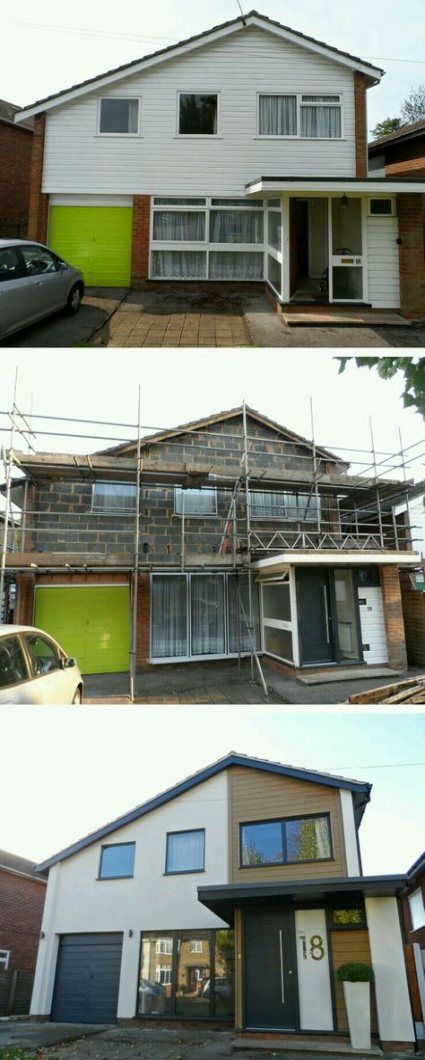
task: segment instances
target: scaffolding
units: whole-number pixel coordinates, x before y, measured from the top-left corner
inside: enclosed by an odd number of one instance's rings
[[[302,438],[248,408],[244,400],[238,409],[176,428],[153,427],[142,424],[140,386],[136,423],[123,423],[26,413],[17,405],[17,378],[11,410],[0,412],[0,432],[9,436],[9,446],[2,448],[4,505],[0,573],[0,603],[3,612],[6,580],[25,571],[36,573],[117,571],[127,573],[131,587],[129,684],[131,702],[135,696],[139,574],[155,570],[228,570],[236,576],[238,657],[249,655],[252,681],[256,670],[266,696],[267,690],[257,644],[253,600],[253,563],[266,556],[301,552],[321,553],[328,563],[336,552],[351,553],[413,552],[414,540],[409,515],[409,498],[418,488],[408,476],[408,468],[423,459],[423,440],[404,448],[401,437],[396,452],[377,451],[370,420],[370,450],[318,446],[315,436],[313,403],[310,398],[311,438]],[[99,527],[100,512],[90,507],[81,534],[76,533],[82,510],[51,513],[29,501],[29,488],[47,482],[122,482],[134,487],[134,504],[125,511],[108,513],[111,520],[126,515],[125,526]],[[173,515],[180,520],[179,532],[174,533],[173,544],[179,537],[180,547],[158,557],[149,558],[149,530],[143,535],[142,497],[177,489],[181,491],[181,510]],[[213,490],[227,500],[224,515],[216,514],[220,526],[203,525],[201,547],[194,548],[186,490]],[[74,442],[108,443],[108,448],[84,454],[39,451],[39,438],[66,439],[67,446]],[[249,416],[268,428],[267,440],[249,429]],[[241,571],[247,575],[247,599],[244,604],[240,584]],[[239,415],[242,429],[229,429],[228,421]],[[13,499],[19,492],[19,514]],[[248,652],[240,645],[248,639]]]

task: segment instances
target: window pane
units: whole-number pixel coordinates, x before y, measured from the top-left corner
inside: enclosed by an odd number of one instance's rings
[[[266,651],[283,659],[289,661],[293,661],[293,656],[292,635],[290,631],[277,629],[264,625],[264,646]]]
[[[0,283],[15,279],[19,277],[20,269],[20,263],[19,258],[16,252],[13,248],[4,248],[0,250]]]
[[[273,256],[269,255],[267,257],[267,277],[269,281],[280,294],[282,281],[282,268],[281,263],[276,260]]]
[[[233,207],[231,206],[253,209],[263,209],[263,200],[259,199],[252,200],[248,199],[241,199],[235,198],[231,199],[219,198],[211,198],[211,206]]]
[[[155,210],[153,222],[153,239],[165,241],[203,241],[205,237],[206,216],[205,212],[191,211],[161,211]]]
[[[0,688],[6,688],[27,680],[28,676],[26,665],[21,646],[18,638],[13,636],[0,640]]]
[[[26,639],[33,662],[33,668],[34,674],[38,676],[52,672],[61,668],[61,660],[58,652],[54,646],[43,638],[39,636],[29,636]]]
[[[281,209],[281,201],[278,197],[274,199],[270,199],[266,200],[266,204],[268,209]]]
[[[291,620],[290,589],[288,582],[275,585],[263,585],[263,613],[265,618],[290,622]]]
[[[392,201],[389,199],[370,199],[370,211],[372,215],[383,215],[387,216],[392,214]]]
[[[57,267],[56,260],[50,252],[42,247],[33,246],[29,247],[21,246],[21,251],[25,262],[27,274],[31,276],[57,272]]]
[[[138,1015],[149,1016],[158,1016],[171,1015],[173,1010],[172,987],[172,964],[173,940],[171,936],[158,936],[152,933],[144,933],[142,939],[141,958],[138,995]]]
[[[136,486],[130,483],[100,482],[95,482],[93,486],[93,494],[92,503],[93,511],[113,513],[131,513],[135,511],[136,507]]]
[[[273,518],[286,518],[292,501],[291,497],[284,493],[275,493],[267,491],[252,491],[249,495],[250,500],[251,514],[253,518],[264,519]],[[294,495],[293,500],[295,505],[296,500]]]
[[[166,873],[174,873],[200,871],[204,870],[205,834],[204,830],[193,831],[174,833],[168,833],[167,840]]]
[[[183,510],[185,515],[200,515],[216,515],[217,511],[217,497],[215,489],[194,489],[184,490],[177,487],[175,491],[175,510],[176,514],[182,514]]]
[[[335,299],[348,300],[362,300],[363,283],[362,267],[338,266],[333,266],[333,296]]]
[[[342,928],[347,927],[361,927],[364,922],[364,911],[360,908],[343,908],[341,909],[334,909],[332,912],[332,922],[333,926]]]
[[[301,110],[301,136],[305,137],[320,138],[341,138],[341,110],[340,106],[308,106],[302,105]]]
[[[154,197],[154,205],[173,206],[200,206],[206,204],[206,199],[202,198],[156,197]]]
[[[340,97],[333,95],[302,95],[302,102],[323,103],[340,103]]]
[[[285,821],[287,856],[287,862],[308,861],[330,858],[331,854],[328,818],[323,817]]]
[[[138,128],[139,100],[135,99],[101,99],[100,133],[125,134],[137,134]]]
[[[195,251],[154,251],[152,255],[152,278],[177,279],[199,279],[206,278],[206,253]]]
[[[229,643],[228,647],[230,653],[236,653],[250,650],[251,645],[251,641],[244,616],[243,609],[249,622],[249,594],[248,579],[246,575],[228,575],[228,633]],[[253,632],[255,639],[255,629]]]
[[[318,511],[320,508],[320,497],[317,499],[315,494],[298,494],[297,498],[298,518],[301,522],[312,521],[312,522],[317,520]]]
[[[280,211],[269,210],[267,217],[267,236],[268,244],[278,251],[282,251],[282,216]]]
[[[279,864],[283,862],[284,858],[282,825],[281,821],[269,822],[245,825],[242,826],[242,865],[252,865]]]
[[[296,96],[291,96],[261,95],[259,101],[259,135],[275,135],[280,136],[297,134],[297,101]]]
[[[425,912],[424,901],[421,889],[420,888],[408,897],[411,917],[412,930],[415,931],[425,926]]]
[[[333,254],[340,256],[360,256],[362,252],[362,207],[360,199],[344,197],[332,200],[332,238]]]
[[[263,243],[263,213],[243,210],[210,210],[210,243]]]
[[[191,616],[192,638],[192,655],[205,655],[224,654],[225,650],[224,595],[224,578],[220,575],[194,575],[191,579]]]
[[[152,655],[153,659],[183,657],[188,655],[187,630],[187,582],[185,576],[174,575],[170,576],[154,576],[152,580]]]
[[[220,252],[212,251],[209,258],[210,268],[209,274],[210,279],[247,280],[260,280],[263,276],[263,253],[235,252]]]
[[[217,133],[217,95],[180,94],[180,106],[179,133],[187,135],[213,135]]]
[[[101,879],[108,878],[114,878],[129,877],[133,876],[134,871],[135,843],[129,843],[127,844],[116,844],[104,847],[101,854],[101,862],[99,875]]]
[[[215,931],[215,1018],[232,1018],[234,1014],[234,931],[223,929]]]
[[[196,951],[192,950],[192,939],[189,932],[182,932],[177,941],[177,969],[176,992],[176,1015],[183,1017],[188,1016],[193,1018],[208,1017],[210,1013],[210,974],[211,966],[210,943],[210,932],[196,931],[196,941],[201,943],[201,949]]]

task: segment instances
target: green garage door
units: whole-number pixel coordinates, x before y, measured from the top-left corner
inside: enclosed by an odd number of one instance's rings
[[[82,270],[87,286],[130,286],[131,273],[132,208],[128,207],[99,207],[51,206],[49,216],[49,246],[69,263]]]
[[[128,585],[115,586],[59,587],[40,587],[36,589],[35,625],[51,634],[69,655],[75,657],[83,674],[120,672],[128,670],[129,664],[130,630],[130,594]]]

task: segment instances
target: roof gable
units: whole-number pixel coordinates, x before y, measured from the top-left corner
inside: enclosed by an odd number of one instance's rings
[[[379,82],[385,71],[361,59],[284,25],[253,10],[247,14],[218,25],[184,40],[97,76],[40,100],[22,110],[16,119],[19,123],[29,117],[72,100],[104,86],[111,84],[163,62],[183,55],[190,51],[221,39],[230,34],[243,31],[253,25],[297,45],[354,70],[361,72],[369,79],[371,84]]]
[[[229,768],[235,766],[272,773],[330,787],[352,791],[358,823],[360,823],[365,807],[370,798],[371,785],[335,775],[328,774],[259,759],[232,752],[223,758],[194,774],[157,796],[78,841],[36,867],[38,872],[45,872],[55,864],[71,857],[82,850],[134,821],[143,817]]]

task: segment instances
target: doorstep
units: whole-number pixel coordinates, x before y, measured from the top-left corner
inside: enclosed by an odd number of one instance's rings
[[[320,1053],[328,1055],[343,1056],[380,1057],[384,1055],[381,1049],[377,1046],[372,1046],[370,1050],[362,1050],[354,1049],[347,1042],[321,1041],[316,1039],[298,1040],[292,1040],[285,1036],[280,1035],[275,1037],[269,1036],[265,1038],[234,1038],[232,1044],[232,1051],[243,1052],[248,1051],[264,1054],[271,1054],[284,1053],[289,1054],[294,1053],[313,1054]]]
[[[298,670],[296,674],[297,680],[304,684],[310,685],[368,678],[392,677],[396,677],[405,672],[400,670],[394,670],[387,667],[356,666],[356,667],[345,668],[339,666],[323,671],[305,674]]]
[[[333,305],[323,306],[311,306],[300,307],[295,305],[289,306],[279,306],[279,311],[285,324],[294,327],[316,326],[329,327],[333,326],[338,327],[344,326],[353,327],[385,326],[410,328],[413,324],[396,311],[388,310],[373,310],[366,307],[358,308],[351,306],[345,307]]]

